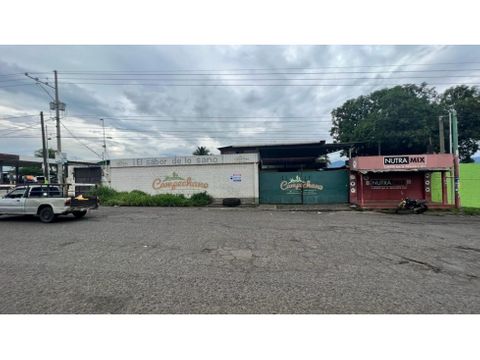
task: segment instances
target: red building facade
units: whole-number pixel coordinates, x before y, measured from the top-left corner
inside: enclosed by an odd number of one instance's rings
[[[363,208],[394,208],[405,197],[418,200],[426,200],[430,207],[443,208],[451,207],[447,200],[447,179],[446,174],[454,168],[454,157],[450,154],[421,154],[417,155],[371,156],[353,158],[350,162],[350,203]],[[441,172],[442,202],[432,202],[432,176],[433,172]]]

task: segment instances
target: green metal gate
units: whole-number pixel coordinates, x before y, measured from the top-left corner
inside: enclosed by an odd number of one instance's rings
[[[321,171],[285,172],[275,172],[261,171],[259,177],[260,203],[267,204],[316,204],[339,203],[348,203],[348,170],[343,170]]]

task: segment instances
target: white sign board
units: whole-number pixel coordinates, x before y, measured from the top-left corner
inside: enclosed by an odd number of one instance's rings
[[[111,168],[133,167],[151,167],[166,166],[199,165],[226,164],[257,163],[258,161],[258,154],[227,154],[223,155],[195,156],[164,157],[142,158],[119,159],[111,160],[110,165]]]

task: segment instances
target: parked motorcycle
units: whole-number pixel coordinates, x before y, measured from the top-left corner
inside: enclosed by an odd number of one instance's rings
[[[428,207],[425,200],[418,200],[406,198],[399,203],[395,212],[398,213],[402,210],[411,210],[413,213],[418,214],[422,213],[428,210]]]

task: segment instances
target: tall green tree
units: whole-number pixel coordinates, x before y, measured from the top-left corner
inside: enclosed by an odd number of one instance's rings
[[[332,110],[332,123],[331,134],[335,142],[360,142],[356,153],[360,155],[370,155],[379,153],[387,155],[394,154],[403,154],[424,153],[434,151],[438,146],[438,116],[441,110],[437,103],[438,96],[433,88],[428,88],[426,84],[418,85],[408,84],[391,88],[379,90],[367,95],[346,101],[342,106]]]
[[[450,109],[455,109],[457,112],[459,140],[459,148],[460,158],[462,162],[473,162],[472,155],[476,153],[479,149],[480,133],[480,92],[478,88],[462,85],[447,89],[440,97],[440,105],[445,113]]]
[[[193,155],[202,155],[200,156],[206,155],[210,155],[210,150],[207,148],[203,146],[198,146],[194,152],[193,151]]]
[[[29,175],[38,176],[43,175],[43,171],[41,166],[37,166],[34,165],[30,166],[24,166],[19,168],[19,175]]]

